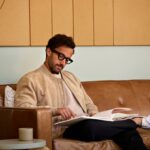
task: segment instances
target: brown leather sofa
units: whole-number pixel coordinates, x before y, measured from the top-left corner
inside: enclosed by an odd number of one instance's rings
[[[69,150],[73,149],[82,150],[86,149],[87,150],[99,150],[97,149],[106,150],[121,150],[114,142],[110,140],[106,140],[98,142],[80,142],[82,141],[64,139],[60,137],[52,140],[51,135],[51,113],[49,109],[45,108],[28,109],[20,108],[12,108],[0,107],[0,139],[14,138],[18,138],[18,127],[34,127],[34,138],[41,138],[47,140],[47,145],[50,149],[57,150]],[[133,109],[133,113],[139,113],[143,115],[147,115],[150,114],[150,80],[128,80],[123,81],[96,81],[82,82],[85,89],[94,102],[98,107],[100,111],[117,107],[129,107]],[[148,149],[150,149],[150,130],[146,129],[138,128],[139,131]],[[0,85],[0,94],[3,99],[4,96],[4,89],[5,85]],[[15,89],[15,85],[11,85],[14,89]]]

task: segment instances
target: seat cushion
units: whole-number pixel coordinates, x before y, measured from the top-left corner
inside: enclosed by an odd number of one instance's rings
[[[67,150],[72,149],[83,150],[87,149],[85,150],[100,150],[98,149],[105,150],[121,150],[117,144],[116,144],[111,140],[107,140],[96,142],[82,142],[82,141],[66,139],[62,138],[58,138],[54,140],[53,139],[53,144],[54,150]],[[145,129],[139,128],[137,129],[138,131],[142,137],[145,144],[148,149],[150,149],[150,129]]]
[[[121,150],[117,144],[116,144],[111,140],[106,140],[98,142],[84,142],[76,140],[70,140],[62,138],[58,138],[53,141],[53,146],[54,150],[73,150],[71,149],[76,150]]]
[[[140,134],[142,138],[144,143],[149,150],[150,148],[150,129],[147,129],[139,128],[137,129]]]

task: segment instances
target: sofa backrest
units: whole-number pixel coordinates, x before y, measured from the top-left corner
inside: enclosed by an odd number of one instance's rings
[[[128,107],[132,108],[134,113],[139,113],[145,115],[150,114],[150,80],[125,80],[117,81],[119,80],[115,81],[94,81],[84,82],[82,83],[86,91],[91,98],[98,107],[100,111],[113,108],[116,107]]]
[[[119,80],[115,81],[92,81],[82,82],[83,85],[86,91],[91,98],[98,107],[100,111],[107,110],[105,109],[110,109],[116,107],[129,107],[133,109],[133,112],[138,113],[145,115],[150,114],[150,80],[125,80],[117,81]],[[0,85],[0,95],[4,100],[4,89],[6,85]],[[16,85],[14,84],[12,84],[8,86],[10,86],[14,89],[16,89]]]

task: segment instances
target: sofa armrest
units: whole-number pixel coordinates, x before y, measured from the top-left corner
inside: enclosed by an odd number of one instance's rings
[[[18,138],[18,128],[25,127],[29,127],[33,128],[33,134],[34,138],[45,139],[48,147],[51,149],[52,149],[52,124],[51,117],[52,119],[52,114],[49,108],[12,108],[0,107],[0,139],[5,139]]]

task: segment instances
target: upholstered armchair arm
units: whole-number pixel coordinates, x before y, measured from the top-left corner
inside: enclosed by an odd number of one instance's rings
[[[52,116],[51,112],[49,108],[36,108],[32,109],[28,108],[12,108],[0,107],[0,139],[5,139],[18,138],[18,128],[23,127],[29,127],[33,128],[34,134],[33,132],[34,138],[46,139],[47,148],[48,146],[51,150],[52,148],[52,122],[51,120]]]

